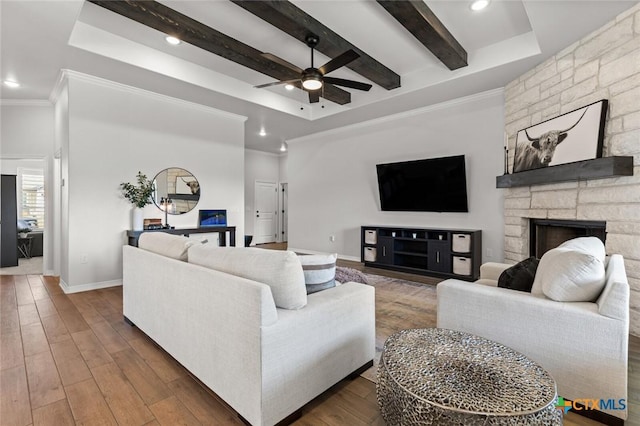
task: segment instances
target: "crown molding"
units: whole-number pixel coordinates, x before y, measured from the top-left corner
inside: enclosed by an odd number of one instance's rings
[[[415,109],[373,119],[311,134],[288,140],[285,141],[288,143],[296,143],[320,137],[332,136],[349,131],[364,128],[372,125],[395,121],[401,119],[448,108],[485,99],[499,95],[503,96],[504,92],[504,88],[498,88],[459,98]]]
[[[229,119],[244,122],[248,119],[248,117],[232,113],[215,108],[180,99],[116,82],[87,74],[68,69],[62,69],[57,82],[52,91],[50,98],[51,102],[55,103],[60,93],[66,82],[73,79],[128,93],[154,98],[159,101],[169,102],[180,106],[202,111],[207,113],[211,113]]]
[[[274,157],[280,157],[284,154],[282,153],[275,153],[266,151],[262,151],[257,149],[249,148],[245,148],[245,152],[250,152],[258,154],[263,155]]]
[[[23,106],[44,107],[52,107],[53,105],[49,100],[29,99],[0,99],[0,106]]]
[[[60,95],[66,84],[66,74],[63,68],[59,73],[53,88],[50,94],[49,99],[50,102],[55,105],[58,100]]]

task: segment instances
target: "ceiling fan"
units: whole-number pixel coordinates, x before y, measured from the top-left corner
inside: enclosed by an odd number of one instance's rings
[[[314,68],[314,50],[320,39],[314,35],[308,35],[305,39],[307,46],[311,48],[311,67],[304,69],[304,70],[270,53],[262,53],[262,56],[290,69],[301,76],[296,79],[286,80],[255,86],[257,88],[261,88],[284,84],[290,84],[303,89],[309,93],[309,99],[311,103],[319,102],[320,90],[325,84],[345,87],[360,90],[369,91],[373,85],[356,81],[326,76],[329,73],[348,64],[361,56],[353,50],[349,50],[334,58],[325,64],[318,68]]]

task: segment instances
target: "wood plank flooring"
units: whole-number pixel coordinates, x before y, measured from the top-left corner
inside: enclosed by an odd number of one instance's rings
[[[63,294],[56,278],[33,275],[23,276],[4,276],[0,280],[0,424],[5,425],[70,425],[77,424],[176,425],[242,425],[236,414],[145,335],[122,321],[122,290],[118,287],[68,295]],[[295,425],[384,425],[377,406],[374,383],[359,377],[340,382],[304,407],[303,416]],[[390,285],[377,288],[377,325],[391,332],[396,329],[435,325],[435,308],[432,300],[426,303],[420,287],[399,293],[398,289]],[[632,338],[630,348],[630,404],[634,413],[638,413],[640,388],[640,339]],[[565,417],[565,426],[599,424],[573,415]],[[358,263],[342,263],[354,267]],[[638,424],[635,418],[628,425]]]

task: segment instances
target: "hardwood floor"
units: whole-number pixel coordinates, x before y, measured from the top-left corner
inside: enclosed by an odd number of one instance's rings
[[[33,275],[25,276],[0,276],[1,325],[0,384],[0,424],[5,425],[37,425],[110,424],[142,425],[149,424],[172,425],[243,425],[235,413],[139,330],[126,324],[122,318],[122,290],[118,287],[68,295],[63,294],[56,278]],[[366,379],[359,378],[352,381],[343,381],[305,407],[303,417],[295,424],[306,425],[351,425],[382,424],[375,396],[375,386]]]
[[[79,424],[176,425],[242,425],[235,413],[139,330],[126,324],[122,319],[122,287],[65,295],[59,287],[57,278],[37,276],[0,276],[0,424],[5,425],[68,425]],[[374,383],[359,376],[354,380],[344,380],[306,405],[296,425],[384,425],[377,407]],[[414,291],[399,292],[391,285],[377,288],[377,326],[387,328],[389,333],[397,329],[433,325],[435,309],[432,302],[425,304],[424,293],[434,290],[417,286]],[[630,403],[637,408],[640,386],[640,339],[632,338],[630,349]],[[571,414],[565,418],[565,426],[599,424]],[[359,264],[346,262],[347,267]]]

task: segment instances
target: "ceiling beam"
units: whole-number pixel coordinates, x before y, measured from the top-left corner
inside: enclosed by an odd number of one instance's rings
[[[377,0],[378,3],[451,70],[467,66],[467,53],[465,50],[431,10],[422,0]]]
[[[105,0],[87,0],[92,3],[154,29],[169,35],[176,37],[185,42],[264,74],[278,80],[288,80],[300,78],[300,75],[276,62],[264,57],[260,51],[155,1],[147,0],[125,0],[121,1]],[[331,85],[326,85],[322,96],[333,102],[343,105],[351,102],[351,96],[349,92]]]
[[[287,0],[230,0],[235,4],[257,16],[295,38],[304,43],[307,36],[311,33],[319,37],[319,44],[314,48],[330,58],[336,57],[350,49],[358,53],[361,57],[345,66],[362,76],[388,90],[400,87],[400,76],[349,42],[317,20]],[[328,7],[339,8],[339,4],[333,3]]]

